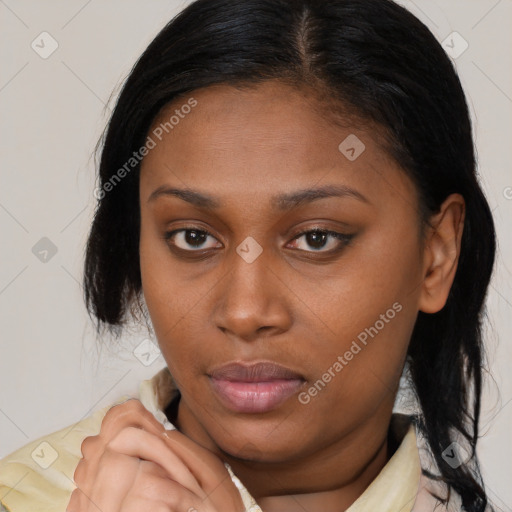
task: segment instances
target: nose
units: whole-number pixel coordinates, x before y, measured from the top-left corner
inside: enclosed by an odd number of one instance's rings
[[[291,307],[291,293],[279,276],[277,269],[273,269],[271,259],[265,249],[260,256],[250,263],[246,261],[234,251],[230,262],[230,270],[219,285],[217,292],[216,307],[214,313],[214,320],[218,328],[231,337],[248,341],[279,334],[287,331],[290,327],[292,322]]]

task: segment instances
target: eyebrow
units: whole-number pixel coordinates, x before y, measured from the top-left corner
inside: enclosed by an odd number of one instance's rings
[[[296,207],[302,203],[309,203],[321,199],[332,197],[350,197],[369,204],[371,203],[365,196],[358,191],[350,187],[343,185],[325,185],[320,187],[304,189],[289,193],[279,194],[270,199],[275,208],[279,210],[287,210]],[[165,196],[177,197],[198,207],[211,210],[221,207],[221,202],[215,198],[191,189],[183,188],[185,189],[174,188],[163,185],[153,191],[148,198],[148,203],[155,201],[158,197]]]

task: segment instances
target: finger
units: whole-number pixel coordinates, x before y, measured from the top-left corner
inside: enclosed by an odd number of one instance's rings
[[[81,459],[76,467],[73,475],[73,479],[74,483],[78,486],[83,487],[83,485],[86,481],[86,475],[87,471],[86,467],[87,463],[84,459]]]
[[[157,465],[147,461],[142,461],[138,475],[132,489],[123,501],[121,509],[124,512],[146,510],[153,512],[154,508],[148,507],[147,503],[164,504],[166,512],[176,512],[187,511],[194,505],[203,501],[186,489],[177,482],[170,480],[166,477],[155,476],[154,472]],[[139,509],[134,506],[138,504],[142,504]]]
[[[99,436],[89,436],[82,441],[81,449],[83,457],[79,461],[75,469],[73,476],[73,480],[77,486],[81,488],[83,492],[88,493],[93,485],[98,461],[104,450],[105,442],[101,440]]]
[[[163,441],[170,446],[176,455],[185,462],[189,469],[206,493],[210,493],[212,489],[217,487],[226,477],[231,481],[229,474],[223,462],[218,456],[207,449],[201,446],[177,430],[172,431],[167,431]]]
[[[124,499],[130,492],[135,482],[141,461],[136,458],[127,456],[113,451],[108,450],[103,453],[93,476],[94,482],[88,497],[90,501],[96,508],[90,507],[91,512],[119,512],[123,509],[120,506]]]
[[[83,491],[80,487],[76,487],[71,494],[70,499],[67,505],[66,512],[84,512],[95,511],[101,510],[97,504],[93,502],[88,493]],[[105,508],[101,512],[107,512]]]
[[[92,465],[82,459],[76,469],[74,478],[77,488],[72,492],[68,506],[67,512],[85,512],[90,510],[93,512],[103,511],[104,508],[111,505],[115,507],[116,512],[119,510],[120,503],[112,504],[105,504],[103,496],[98,490],[94,491],[95,497],[93,499],[91,490],[86,490],[82,484],[83,481],[88,484],[90,488],[101,485],[106,486],[110,485],[112,475],[117,478],[121,477],[119,469],[112,464],[112,456],[102,458],[102,463],[106,466],[101,472],[97,470],[93,470],[93,478],[89,480],[84,480],[84,476]],[[132,465],[132,469],[136,469],[133,473],[132,478],[128,478],[128,482],[132,482],[129,487],[128,493],[132,490],[135,484],[133,483],[142,470],[149,478],[144,484],[151,489],[151,476],[169,481],[167,472],[157,464],[146,461],[141,461],[137,459],[137,465]],[[109,496],[116,492],[109,489]],[[158,498],[158,494],[156,494],[150,498]],[[106,473],[108,477],[104,478],[102,473]],[[124,470],[126,470],[125,462],[121,462],[124,466]],[[94,500],[98,500],[97,504]],[[120,497],[121,500],[125,497]],[[97,468],[98,464],[94,466]]]
[[[178,431],[167,431],[164,440],[185,463],[208,497],[208,501],[217,504],[223,504],[230,503],[230,510],[245,510],[239,491],[233,482],[222,460],[215,454],[195,442]]]
[[[80,495],[81,491],[78,487],[71,493],[70,499],[67,505],[66,512],[80,512],[80,506],[79,508],[80,502],[80,498],[79,493]]]
[[[81,444],[81,452],[83,458],[89,458],[93,456],[103,449],[105,442],[100,437],[99,435],[89,436],[84,439]]]
[[[123,505],[121,512],[217,512],[212,509],[199,506],[201,505],[193,506],[195,505],[190,506],[188,502],[177,501],[170,504],[166,502],[156,501],[150,501],[140,498]]]
[[[113,438],[119,431],[128,426],[131,426],[143,429],[154,434],[159,434],[165,430],[162,424],[156,419],[152,413],[145,408],[139,400],[135,399],[131,399],[123,403],[116,405],[109,409],[102,421],[100,432],[101,439],[109,440]]]
[[[96,477],[97,465],[98,461],[103,453],[107,442],[121,430],[127,426],[132,426],[150,431],[157,435],[161,435],[166,429],[155,419],[151,413],[144,408],[140,401],[132,399],[127,402],[115,406],[108,411],[106,416],[103,420],[101,429],[98,435],[85,437],[81,445],[82,458],[75,469],[74,478],[75,484],[81,487],[83,492],[89,493]]]
[[[84,494],[89,495],[94,484],[95,477],[97,465],[97,462],[83,459],[81,459],[75,469],[73,476],[73,481],[75,484]]]
[[[166,503],[160,502],[149,501],[145,499],[137,499],[127,504],[124,504],[123,507],[122,512],[175,512],[175,510],[170,508]]]
[[[141,459],[153,462],[162,467],[167,473],[169,478],[179,483],[184,487],[201,498],[206,495],[197,480],[186,465],[163,440],[162,436],[158,436],[137,428],[131,427],[127,427],[120,432],[117,436],[108,443],[106,449],[115,451],[131,457],[137,457]]]

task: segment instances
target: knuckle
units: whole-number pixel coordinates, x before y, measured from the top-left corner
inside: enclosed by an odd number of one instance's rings
[[[111,431],[131,418],[135,419],[140,417],[141,415],[146,409],[138,399],[131,398],[126,401],[119,404],[116,404],[109,408],[102,420],[100,430],[100,434],[105,435],[109,435]]]
[[[75,489],[70,495],[70,499],[67,505],[66,512],[78,512],[81,507],[80,508],[81,502],[81,495],[82,495],[79,489]]]
[[[106,444],[106,448],[110,450],[116,450],[130,442],[135,441],[140,430],[139,428],[131,426],[127,426],[121,430],[109,440]]]
[[[85,465],[83,460],[81,460],[76,467],[73,476],[73,480],[74,482],[78,487],[81,482],[85,471]]]
[[[130,399],[117,405],[112,406],[107,412],[105,416],[102,421],[102,428],[110,424],[114,424],[128,417],[139,417],[145,411],[147,411],[140,401],[134,398]]]
[[[134,398],[130,398],[120,403],[115,404],[109,408],[103,420],[105,422],[116,418],[119,416],[138,412],[144,408],[140,400]]]
[[[93,436],[89,436],[84,439],[81,444],[81,451],[83,458],[87,458],[91,457],[95,454],[98,444],[100,440],[98,435]]]
[[[117,408],[117,411],[137,411],[141,409],[142,408],[144,408],[140,400],[135,398],[130,398],[122,402],[111,407],[110,411],[111,411]]]

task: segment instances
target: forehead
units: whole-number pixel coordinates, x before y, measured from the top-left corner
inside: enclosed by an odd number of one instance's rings
[[[172,119],[172,137],[165,138],[165,143],[179,142],[180,146],[187,143],[186,148],[194,144],[196,151],[219,152],[225,147],[239,147],[246,151],[261,148],[291,152],[299,158],[309,154],[314,146],[320,141],[329,145],[345,131],[357,131],[361,133],[366,128],[360,119],[352,121],[346,119],[341,131],[333,122],[333,116],[329,114],[334,102],[329,103],[325,97],[320,103],[319,96],[309,88],[296,89],[278,81],[268,81],[250,87],[238,88],[226,85],[216,85],[194,91],[188,95],[175,100],[163,109],[154,121],[150,132],[164,128],[164,135],[170,130],[165,130],[166,122]],[[196,106],[188,112],[187,103],[195,99]],[[337,122],[341,124],[342,120],[338,117]],[[376,138],[377,132],[371,135]]]
[[[310,89],[297,89],[275,81],[243,89],[225,85],[217,85],[194,91],[174,101],[163,109],[153,123],[148,134],[156,145],[143,160],[141,170],[141,192],[147,196],[154,188],[167,182],[207,190],[219,196],[269,193],[333,182],[365,189],[369,192],[382,186],[382,173],[386,170],[386,182],[394,182],[395,187],[411,187],[407,179],[380,144],[382,132],[354,117],[338,118],[336,123],[327,103],[319,101]]]

